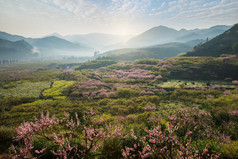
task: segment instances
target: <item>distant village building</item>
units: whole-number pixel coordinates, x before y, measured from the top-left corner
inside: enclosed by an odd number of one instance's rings
[[[19,61],[16,59],[0,59],[0,65],[5,64],[17,63]]]

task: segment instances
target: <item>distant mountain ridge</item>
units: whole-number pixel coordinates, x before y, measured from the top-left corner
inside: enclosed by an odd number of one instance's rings
[[[8,40],[0,39],[0,59],[21,59],[28,58],[33,56],[33,52],[32,51],[33,47],[28,43],[24,40],[21,40],[13,42]]]
[[[128,41],[127,40],[127,45],[134,46],[145,46],[158,44],[165,43],[171,41],[173,41],[175,37],[177,37],[181,34],[182,34],[181,32],[174,29],[163,26],[159,26],[148,30],[137,36],[133,38]]]
[[[0,38],[5,40],[12,41],[16,41],[20,40],[25,39],[25,37],[18,35],[14,35],[4,32],[0,32]]]
[[[86,46],[91,46],[96,49],[103,49],[105,47],[116,44],[123,42],[131,38],[131,36],[129,35],[122,36],[110,34],[96,33],[89,33],[91,34],[86,34],[70,35],[64,36],[64,38],[72,42],[80,43],[85,45]]]
[[[222,34],[201,45],[196,47],[192,50],[188,52],[187,53],[185,56],[215,56],[215,57],[219,56],[223,54],[238,54],[238,23],[233,26],[233,27],[226,31]]]
[[[69,51],[67,52],[74,51],[94,51],[90,48],[89,48],[77,43],[73,43],[64,39],[54,36],[49,36],[47,37],[35,39],[32,43],[33,46],[38,48],[41,52],[46,53],[49,51],[57,52]]]
[[[183,42],[196,39],[204,39],[204,40],[208,38],[209,39],[211,39],[223,33],[227,30],[231,28],[231,26],[221,25],[217,25],[210,28],[206,29],[197,29],[188,31],[185,35],[182,36],[175,39],[175,41],[182,42]]]
[[[224,32],[232,26],[221,25],[217,25],[207,29],[197,29],[189,30],[183,29],[179,30],[179,31],[172,28],[169,28],[165,26],[160,26],[152,28],[133,38],[126,42],[126,45],[132,47],[140,47],[153,45],[158,44],[173,42],[182,42],[182,43],[193,40],[200,39],[204,39],[208,38],[210,39]]]

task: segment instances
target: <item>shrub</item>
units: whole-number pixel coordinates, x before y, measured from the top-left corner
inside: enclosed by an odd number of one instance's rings
[[[94,69],[102,67],[105,67],[109,65],[116,64],[116,62],[111,60],[94,60],[90,61],[80,65],[77,69],[76,67],[76,70],[89,69]]]
[[[120,98],[126,98],[135,97],[139,96],[140,91],[139,90],[135,90],[130,88],[119,88],[121,87],[117,88],[116,93],[117,97]]]

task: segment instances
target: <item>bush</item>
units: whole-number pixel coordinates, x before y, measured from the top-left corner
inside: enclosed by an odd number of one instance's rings
[[[0,152],[1,152],[8,149],[8,148],[12,142],[13,137],[16,136],[16,132],[14,128],[10,127],[0,126],[0,145],[3,145],[4,146],[2,150],[0,150]]]
[[[90,61],[80,65],[77,69],[76,67],[76,70],[89,69],[96,69],[101,67],[105,67],[109,65],[116,64],[116,62],[111,60],[94,60]]]
[[[140,64],[145,64],[152,65],[156,65],[159,61],[155,59],[138,59],[140,60],[135,60],[135,62],[133,63]]]
[[[129,88],[123,88],[119,87],[118,89],[117,87],[116,94],[118,98],[126,98],[135,97],[139,96],[140,91],[138,90],[133,89]]]

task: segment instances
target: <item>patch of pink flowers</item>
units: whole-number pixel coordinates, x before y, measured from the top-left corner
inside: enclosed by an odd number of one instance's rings
[[[148,73],[147,70],[142,69],[132,68],[133,69],[125,70],[111,70],[116,73],[117,73],[117,78],[128,79],[153,79],[155,76],[151,74]]]
[[[236,85],[238,84],[238,80],[233,80],[232,83]]]
[[[154,95],[154,92],[153,92],[149,90],[150,91],[142,90],[140,93],[140,95]]]
[[[142,110],[149,111],[155,111],[156,110],[156,106],[146,106],[142,108],[144,109]]]
[[[226,90],[222,93],[225,95],[232,95],[232,93],[228,90]]]

